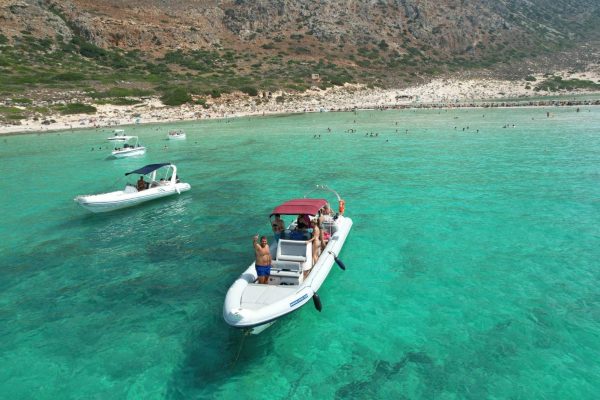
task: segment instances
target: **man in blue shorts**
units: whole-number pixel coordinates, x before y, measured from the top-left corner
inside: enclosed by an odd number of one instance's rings
[[[256,258],[255,262],[255,266],[258,277],[258,282],[261,284],[267,284],[270,273],[271,267],[271,256],[269,247],[266,236],[261,236],[260,245],[258,242],[258,235],[253,236],[253,244],[255,251]]]

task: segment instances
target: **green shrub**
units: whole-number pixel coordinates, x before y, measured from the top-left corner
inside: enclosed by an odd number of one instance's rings
[[[32,100],[27,98],[13,98],[12,101],[13,103],[20,104],[32,104]]]
[[[311,53],[310,49],[307,48],[302,46],[296,46],[291,48],[290,49],[290,50],[297,54],[309,54]]]
[[[221,91],[217,89],[212,89],[210,93],[211,97],[214,99],[221,97]]]
[[[97,109],[93,106],[87,104],[79,103],[71,103],[59,108],[60,113],[64,115],[71,114],[92,114],[96,113]]]
[[[131,88],[113,87],[103,92],[93,92],[88,95],[93,98],[100,98],[123,97],[136,97],[147,96],[152,94],[152,90],[145,90],[143,89]]]
[[[298,84],[288,84],[285,86],[286,88],[300,92],[302,92],[308,89],[309,87],[309,85],[300,83]]]
[[[81,40],[77,43],[79,46],[79,53],[83,56],[88,58],[101,59],[105,58],[108,54],[106,50],[105,50],[88,42]]]
[[[161,96],[161,100],[163,104],[171,106],[176,106],[184,104],[192,101],[191,95],[187,91],[184,87],[179,87],[167,91]]]
[[[147,64],[146,65],[146,69],[149,73],[153,74],[158,75],[168,74],[170,71],[167,65],[162,63],[157,64],[149,63]]]
[[[0,44],[4,44],[8,43],[8,39],[5,35],[1,34],[0,35]]]
[[[245,86],[247,87],[242,87],[240,90],[244,93],[248,94],[248,95],[253,97],[258,95],[258,90],[256,89],[257,88]]]
[[[211,106],[206,103],[206,99],[202,98],[199,98],[195,100],[194,103],[200,105],[205,109],[209,109],[210,107]]]
[[[536,81],[536,78],[534,76],[528,75],[530,76],[525,77],[525,81],[531,82]]]
[[[0,115],[16,115],[22,112],[22,110],[18,108],[14,107],[10,107],[2,106],[0,104]]]
[[[596,90],[600,89],[600,85],[588,80],[573,79],[569,80],[563,80],[562,77],[554,76],[542,82],[541,82],[535,86],[534,90],[538,91],[541,90],[552,91],[552,92],[560,90],[588,89]]]
[[[65,82],[69,82],[80,81],[85,79],[85,77],[82,73],[76,72],[65,72],[54,75],[53,79],[56,80]]]

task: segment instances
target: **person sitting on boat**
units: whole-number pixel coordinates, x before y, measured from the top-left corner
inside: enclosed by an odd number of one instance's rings
[[[271,267],[271,256],[269,247],[266,236],[261,236],[260,245],[258,242],[258,235],[253,236],[253,247],[254,245],[256,259],[255,260],[255,268],[257,273],[258,279],[259,284],[267,284],[270,273]]]
[[[322,239],[322,235],[318,218],[314,218],[312,222],[313,222],[313,229],[312,238],[307,242],[312,242],[312,258],[313,266],[315,265],[319,257],[321,248]],[[307,274],[307,271],[304,272]]]
[[[297,219],[297,223],[296,225],[298,230],[305,230],[311,227],[310,218],[305,214],[300,214]]]
[[[137,182],[137,190],[140,191],[145,190],[146,188],[146,183],[143,176],[140,176],[139,180]]]
[[[321,224],[325,223],[326,222],[331,222],[335,219],[334,215],[335,215],[328,202],[319,212],[320,212],[320,216],[319,220]]]
[[[281,219],[280,214],[275,214],[275,218],[273,222],[272,223],[272,228],[274,235],[276,241],[278,242],[281,237],[282,232],[285,230],[284,221]]]

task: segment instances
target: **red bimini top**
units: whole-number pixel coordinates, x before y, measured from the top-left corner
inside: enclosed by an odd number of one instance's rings
[[[307,199],[296,199],[290,200],[278,206],[272,211],[271,216],[276,214],[285,215],[295,215],[300,214],[317,215],[319,210],[324,207],[328,202],[324,199]]]

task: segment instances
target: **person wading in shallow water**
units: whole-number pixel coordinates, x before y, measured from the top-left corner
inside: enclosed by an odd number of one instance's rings
[[[271,267],[271,256],[269,247],[266,236],[261,236],[260,245],[258,242],[258,235],[253,236],[253,244],[255,251],[256,258],[255,261],[255,266],[258,277],[258,282],[261,284],[267,284],[270,273]]]

